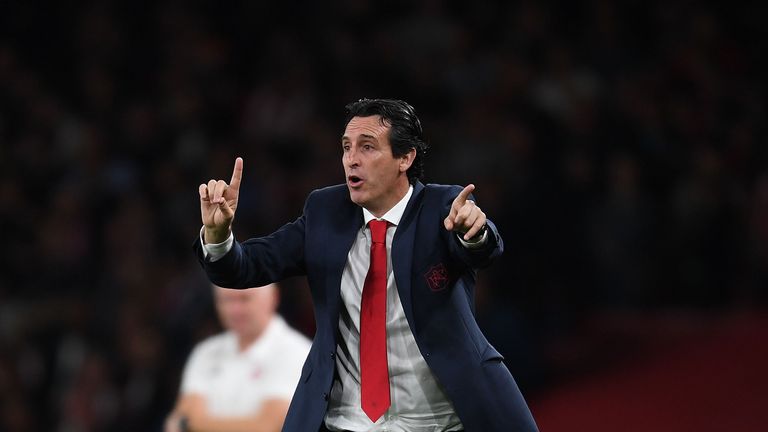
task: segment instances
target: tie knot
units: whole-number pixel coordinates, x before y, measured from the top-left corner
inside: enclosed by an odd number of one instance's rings
[[[382,220],[371,220],[369,223],[369,227],[371,231],[372,242],[377,243],[385,243],[386,235],[386,230],[389,222]]]

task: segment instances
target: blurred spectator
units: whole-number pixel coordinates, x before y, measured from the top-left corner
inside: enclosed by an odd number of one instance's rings
[[[216,309],[226,331],[205,340],[198,344],[192,353],[185,368],[178,402],[166,421],[165,432],[261,432],[278,432],[281,428],[310,347],[310,341],[286,324],[280,316],[275,314],[278,302],[278,288],[273,284],[265,287],[239,290],[214,287]]]

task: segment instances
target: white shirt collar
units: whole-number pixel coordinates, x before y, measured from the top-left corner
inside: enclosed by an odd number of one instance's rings
[[[238,339],[236,334],[232,330],[227,330],[228,337],[235,348],[235,352],[239,352],[239,355],[245,355],[254,358],[260,357],[262,352],[270,348],[273,344],[272,340],[279,338],[282,330],[287,324],[279,314],[275,313],[272,318],[262,332],[263,333],[241,352],[238,350]]]
[[[376,218],[371,212],[364,208],[363,207],[364,226],[367,226],[368,222],[374,219],[385,220],[392,225],[397,226],[403,215],[408,202],[413,192],[413,186],[409,184],[409,189],[403,198],[394,206],[380,218]]]

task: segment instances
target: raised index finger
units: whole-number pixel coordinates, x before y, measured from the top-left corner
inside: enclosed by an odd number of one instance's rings
[[[236,158],[236,159],[231,180],[230,183],[230,187],[237,189],[239,188],[241,182],[243,169],[243,159],[240,157]]]
[[[459,204],[457,205],[461,206],[466,203],[467,200],[470,194],[474,191],[475,187],[474,184],[469,184],[464,188],[454,200],[454,204]]]

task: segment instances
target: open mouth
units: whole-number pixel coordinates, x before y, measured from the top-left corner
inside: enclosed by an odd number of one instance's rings
[[[348,185],[351,187],[358,187],[362,185],[363,181],[363,179],[358,176],[354,175],[350,175],[349,177],[348,175]]]

